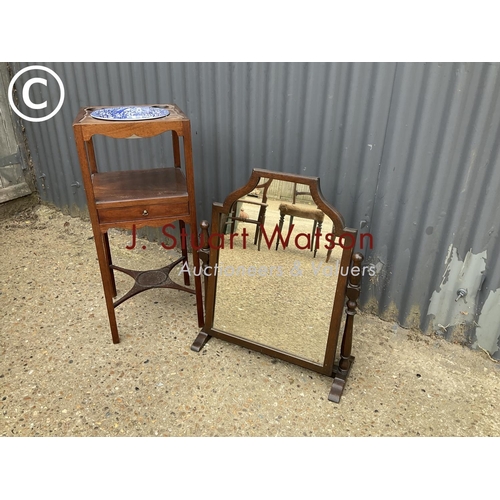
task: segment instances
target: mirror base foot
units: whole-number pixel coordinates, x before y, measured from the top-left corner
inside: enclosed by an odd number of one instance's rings
[[[211,337],[211,336],[204,332],[200,332],[191,346],[191,350],[197,352],[201,350]]]
[[[328,400],[336,403],[339,403],[344,390],[345,385],[353,363],[355,358],[351,355],[349,358],[349,365],[347,370],[341,370],[337,368],[334,379],[328,398]]]

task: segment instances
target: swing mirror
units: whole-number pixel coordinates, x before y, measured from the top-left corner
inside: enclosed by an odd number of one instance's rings
[[[336,209],[325,201],[320,190],[319,179],[264,170],[254,170],[247,184],[229,195],[223,204],[214,202],[210,230],[202,232],[201,238],[204,248],[201,253],[206,279],[206,308],[205,325],[192,346],[192,350],[199,351],[212,336],[234,343],[333,377],[334,381],[329,399],[339,401],[353,358],[350,354],[350,340],[352,333],[352,314],[343,331],[341,325],[349,291],[359,293],[359,278],[362,274],[360,254],[353,254],[357,231],[345,227],[343,218]],[[336,363],[340,333],[344,333],[343,348]],[[353,302],[355,311],[357,294]]]

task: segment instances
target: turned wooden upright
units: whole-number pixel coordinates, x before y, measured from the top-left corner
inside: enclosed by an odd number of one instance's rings
[[[172,288],[196,294],[198,324],[203,327],[203,306],[198,252],[192,251],[193,258],[195,289],[179,285],[169,278],[169,273],[176,264],[187,261],[188,251],[185,246],[182,250],[182,257],[173,264],[151,271],[135,271],[113,266],[107,231],[113,227],[132,229],[147,226],[159,228],[178,220],[181,231],[187,222],[190,227],[192,244],[198,245],[190,121],[176,105],[166,104],[153,106],[169,110],[169,116],[148,120],[113,121],[94,119],[90,114],[95,110],[111,106],[87,107],[80,110],[74,122],[73,127],[100,268],[113,342],[118,343],[119,337],[114,308],[134,295],[150,288]],[[173,166],[143,170],[99,172],[93,141],[94,135],[101,135],[117,139],[153,137],[171,131],[173,150]],[[134,287],[118,301],[113,301],[116,294],[114,270],[124,271],[135,279]],[[183,143],[184,170],[181,165],[180,137]],[[184,284],[189,286],[189,278],[186,272]]]

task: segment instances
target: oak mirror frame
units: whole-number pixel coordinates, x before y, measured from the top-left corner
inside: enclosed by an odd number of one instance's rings
[[[353,326],[363,271],[361,267],[363,256],[353,251],[358,231],[347,227],[341,214],[322,197],[319,178],[258,169],[254,169],[247,184],[228,195],[223,203],[213,203],[211,225],[203,220],[199,251],[205,279],[205,293],[206,313],[204,325],[190,349],[198,353],[212,336],[334,378],[328,398],[339,403],[354,358],[351,354]]]

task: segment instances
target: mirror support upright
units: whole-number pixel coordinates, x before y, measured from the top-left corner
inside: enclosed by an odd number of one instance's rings
[[[357,273],[353,276],[353,268],[361,269],[361,264],[364,258],[361,253],[355,253],[352,258],[346,293],[347,298],[346,307],[346,319],[340,354],[340,359],[328,399],[331,401],[338,403],[342,395],[346,381],[355,358],[351,355],[354,317],[357,312],[357,300],[360,294],[361,278],[361,273]]]

